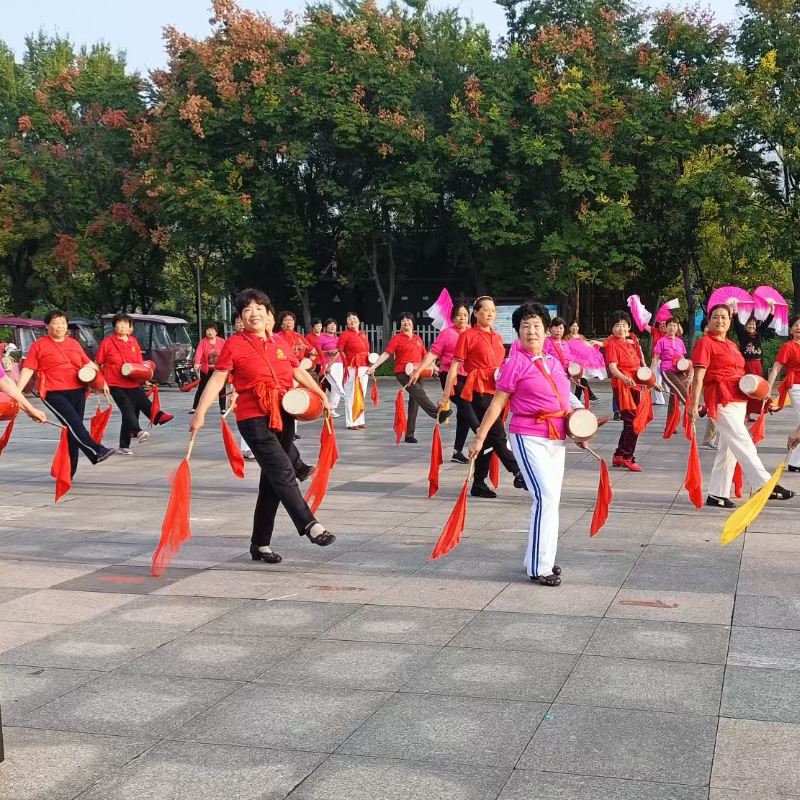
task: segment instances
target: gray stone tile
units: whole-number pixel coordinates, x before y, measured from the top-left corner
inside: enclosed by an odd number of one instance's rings
[[[762,669],[750,667],[728,666],[726,671],[720,716],[781,722],[800,724],[800,670],[784,670]]]
[[[270,636],[316,637],[344,620],[356,611],[357,607],[351,604],[253,600],[198,629],[199,633],[218,634]]]
[[[299,638],[232,636],[192,632],[184,635],[126,664],[121,670],[127,672],[151,675],[165,675],[200,678],[235,680],[252,680],[270,665],[281,661],[309,641]]]
[[[800,785],[800,762],[797,757],[800,746],[800,726],[782,723],[721,718],[719,722],[711,784],[714,789],[734,789],[749,797],[765,797],[771,794],[776,797],[795,796]]]
[[[4,729],[6,760],[0,766],[0,796],[5,800],[69,800],[107,774],[115,771],[151,746],[154,740],[138,738],[134,739],[117,736],[97,736],[70,732],[8,727]]]
[[[7,621],[3,621],[0,625],[0,654],[7,652],[24,644],[42,639],[65,628],[67,626]]]
[[[141,736],[162,737],[178,728],[194,716],[239,688],[241,683],[225,681],[214,681],[169,677],[154,677],[131,674],[113,673],[102,677],[25,715],[21,724],[33,728],[45,728],[122,736]]]
[[[0,587],[0,604],[7,602],[31,593],[34,590],[21,588],[10,588]]]
[[[95,571],[97,565],[16,561],[0,566],[0,587],[16,587],[34,589],[48,588],[69,580]]]
[[[780,628],[800,630],[800,597],[769,597],[737,594],[734,612],[733,622],[734,626],[746,626],[772,628]]]
[[[428,557],[430,551],[423,553],[418,550],[409,553],[407,548],[405,552],[401,551],[373,550],[357,550],[343,553],[325,562],[312,570],[311,573],[350,574],[366,573],[373,576],[394,575],[409,575],[426,566]]]
[[[518,651],[448,647],[444,648],[416,675],[409,679],[403,688],[409,692],[455,695],[538,702],[552,702],[578,659],[575,655]]]
[[[278,686],[259,684],[245,687],[194,719],[172,737],[186,741],[325,752],[330,753],[355,730],[364,723],[389,696],[385,693],[325,688]]]
[[[680,786],[679,785],[615,779],[586,777],[520,770],[515,770],[497,800],[706,800],[708,791],[704,788]]]
[[[730,630],[728,626],[618,619],[603,619],[585,650],[587,654],[658,660],[724,664],[727,659]]]
[[[150,800],[222,800],[229,797],[238,800],[281,800],[323,760],[323,755],[241,747],[229,747],[164,741],[121,770],[101,781],[81,796],[81,800],[129,800],[134,797]]]
[[[603,657],[584,655],[579,661],[560,693],[557,702],[570,704],[717,715],[724,671],[723,665],[713,665]]]
[[[150,595],[146,597],[140,597],[121,607],[105,613],[95,619],[96,624],[111,625],[153,625],[174,627],[180,631],[189,631],[240,607],[247,600],[217,598]]]
[[[458,608],[478,610],[482,609],[505,588],[506,583],[501,581],[460,580],[432,577],[411,576],[399,582],[381,594],[372,602],[377,605],[410,606],[433,608]]]
[[[369,800],[408,800],[419,798],[426,800],[494,800],[508,778],[509,769],[429,764],[411,761],[334,755],[290,794],[291,800]]]
[[[157,595],[228,598],[256,598],[268,591],[282,585],[283,573],[275,571],[267,571],[262,562],[258,570],[249,571],[237,569],[226,570],[218,569],[206,570],[174,582],[156,590]]]
[[[648,591],[623,588],[617,595],[608,609],[607,616],[613,618],[640,619],[674,622],[688,622],[704,624],[727,625],[731,623],[734,594],[725,594],[694,592],[660,591]]]
[[[5,725],[15,724],[28,712],[95,679],[103,673],[83,670],[51,669],[42,669],[37,667],[10,665],[0,665],[0,701],[2,701],[2,718]]]
[[[800,631],[777,629],[734,627],[732,631],[728,663],[732,665],[779,669],[791,669],[800,670]]]
[[[415,644],[437,645],[442,646],[448,643],[475,615],[474,611],[458,609],[433,609],[409,607],[375,606],[367,605],[357,610],[341,622],[322,634],[322,638],[361,641],[376,641]]]
[[[513,766],[538,725],[547,708],[546,704],[528,703],[461,697],[404,694],[396,696],[348,739],[338,750],[339,754],[405,758],[416,761],[440,761],[473,765]]]
[[[712,566],[701,566],[686,564],[679,565],[648,563],[643,564],[637,563],[623,585],[626,590],[643,590],[655,592],[697,592],[723,594],[735,592],[738,578],[738,563],[716,564]]]
[[[379,596],[402,580],[403,576],[398,574],[392,575],[373,576],[365,574],[354,575],[338,573],[313,573],[309,572],[300,575],[286,574],[281,584],[272,588],[260,595],[259,599],[313,602],[362,604],[375,602]]]
[[[690,545],[685,541],[681,544],[650,544],[643,548],[641,555],[637,562],[637,566],[667,565],[697,567],[726,567],[737,569],[741,555],[738,547],[720,547],[718,541],[714,541],[704,546]]]
[[[717,789],[711,787],[709,795],[709,800],[747,800],[752,797],[752,794],[746,791],[741,792],[733,790],[723,789]],[[780,795],[769,793],[767,794],[760,791],[758,795],[758,800],[798,800],[800,795],[796,794],[789,795],[785,794]]]
[[[0,621],[48,624],[70,624],[85,621],[131,601],[134,597],[124,594],[112,594],[44,589],[7,602],[0,605]]]
[[[527,748],[519,764],[523,768],[601,777],[623,778],[642,781],[675,782],[689,786],[708,785],[717,726],[715,717],[556,704],[552,707]]]
[[[421,645],[372,642],[359,642],[339,640],[318,640],[307,645],[293,653],[272,669],[268,669],[258,680],[267,683],[297,686],[336,687],[385,691],[395,690],[413,678],[436,653],[438,648]]]
[[[94,621],[70,626],[43,639],[26,644],[3,654],[0,658],[4,663],[75,669],[89,669],[103,671],[110,671],[171,640],[179,633],[176,629],[157,625],[142,625],[110,626]]]
[[[145,595],[199,573],[198,569],[191,569],[170,567],[158,578],[152,576],[149,564],[151,555],[148,559],[148,566],[136,566],[122,565],[110,566],[90,571],[86,570],[79,576],[59,583],[55,589],[89,592],[103,592]]]
[[[571,585],[564,583],[556,588],[542,586],[529,581],[523,583],[515,583],[508,586],[489,604],[488,610],[535,614],[554,614],[571,616],[602,617],[617,593],[617,586]]]
[[[598,617],[574,617],[554,615],[538,615],[506,612],[482,611],[451,642],[452,646],[483,648],[494,650],[511,650],[581,654],[598,625]]]

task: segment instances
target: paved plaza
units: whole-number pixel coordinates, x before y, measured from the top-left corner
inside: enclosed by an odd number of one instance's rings
[[[252,562],[247,551],[259,469],[249,461],[245,481],[235,480],[223,456],[217,411],[211,411],[193,454],[192,538],[161,580],[150,577],[149,566],[168,495],[167,477],[184,452],[190,395],[165,390],[161,403],[177,417],[130,457],[116,456],[94,469],[83,459],[72,492],[54,506],[50,462],[59,432],[21,419],[0,464],[0,689],[6,760],[0,767],[0,799],[5,800],[532,800],[782,800],[800,797],[800,500],[770,504],[751,530],[726,549],[717,543],[726,512],[691,507],[682,486],[688,446],[681,436],[662,441],[664,408],[640,442],[641,475],[612,470],[614,500],[608,524],[592,541],[588,534],[598,477],[597,462],[569,444],[559,552],[564,584],[555,590],[529,582],[521,565],[530,501],[503,473],[498,500],[470,500],[465,536],[456,551],[434,563],[427,559],[466,475],[466,467],[445,462],[438,496],[426,499],[431,422],[421,414],[416,445],[394,446],[391,425],[396,382],[381,382],[381,408],[367,410],[368,431],[348,433],[337,419],[340,456],[320,517],[338,539],[324,550],[300,539],[282,515],[272,546],[285,557],[278,567]],[[770,472],[781,458],[792,416],[771,417],[761,453]],[[298,443],[307,462],[316,459],[319,424],[307,424]],[[620,423],[609,422],[597,438],[598,449],[610,460]],[[115,410],[105,443],[115,444],[119,415]],[[787,474],[784,485],[800,491],[800,477]],[[714,453],[701,450],[706,480]],[[444,428],[445,457],[454,431]],[[608,410],[607,386],[597,409]]]

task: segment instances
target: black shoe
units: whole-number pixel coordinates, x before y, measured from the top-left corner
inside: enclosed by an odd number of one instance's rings
[[[472,485],[470,492],[471,496],[489,499],[493,499],[497,497],[497,494],[483,481],[479,482],[475,481]]]
[[[735,507],[735,504],[730,499],[712,495],[708,495],[704,505],[720,508],[730,509]]]
[[[620,412],[614,412],[613,418],[615,421],[619,421],[621,420],[621,416]]]
[[[453,411],[452,407],[445,410],[445,409],[440,410],[438,414],[437,420],[440,424],[443,423],[452,415]]]
[[[598,400],[598,396],[593,393],[590,393],[590,401],[593,402],[597,402]]]
[[[192,415],[195,413],[195,409],[191,409],[187,411],[187,414]]]
[[[98,456],[94,464],[98,464],[108,459],[112,455],[116,452],[114,449],[108,448]]]
[[[545,586],[555,587],[561,585],[561,579],[554,573],[548,575],[530,576],[530,580]]]
[[[562,574],[562,570],[560,566],[556,565],[554,565],[552,569],[552,574],[559,576]]]
[[[458,451],[454,451],[453,455],[451,457],[451,462],[463,464],[468,464],[469,460],[462,452]]]
[[[407,443],[414,444],[418,443],[418,440],[413,436],[406,436],[404,440]]]
[[[769,499],[774,500],[788,500],[795,496],[795,492],[787,489],[779,485],[776,485],[772,493],[770,494]]]
[[[800,472],[800,467],[796,466],[789,465],[786,469],[790,472]]]
[[[513,485],[515,488],[528,490],[521,472],[517,472],[514,476]]]
[[[296,470],[296,477],[299,482],[304,482],[311,475],[313,471],[313,467],[304,463],[300,468]]]
[[[299,434],[295,433],[294,436],[294,440],[298,440],[302,438],[301,437]]]
[[[253,561],[263,561],[267,563],[274,564],[280,563],[282,561],[282,557],[277,552],[260,552],[257,546],[251,545],[250,548],[250,554]]]

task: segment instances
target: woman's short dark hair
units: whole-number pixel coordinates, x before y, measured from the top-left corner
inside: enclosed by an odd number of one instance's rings
[[[210,329],[213,329],[218,335],[219,331],[219,326],[217,322],[212,320],[213,321],[208,321],[203,324],[203,331],[205,332]]]
[[[262,291],[252,288],[248,288],[238,293],[234,300],[234,307],[238,315],[241,316],[243,311],[250,303],[254,302],[265,307],[268,312],[275,318],[277,315],[275,310],[268,295]]]
[[[313,317],[310,321],[310,323],[311,327],[312,327],[318,324],[322,324],[322,322],[321,318],[317,317]]]
[[[681,324],[679,318],[673,315],[663,321],[665,325],[672,323],[679,325]]]
[[[134,325],[134,321],[132,317],[128,314],[124,312],[119,312],[114,315],[112,322],[113,326],[120,322],[126,322],[132,326]]]
[[[327,328],[330,324],[334,324],[338,327],[338,321],[333,318],[327,318],[324,323],[324,327]]]
[[[398,314],[398,323],[399,323],[406,319],[411,320],[414,324],[416,321],[415,317],[412,312],[405,311]]]
[[[715,305],[708,310],[708,316],[709,320],[715,311],[719,309],[724,309],[728,314],[729,318],[732,318],[732,315],[730,307],[727,304],[721,303]]]
[[[345,316],[345,319],[349,318],[350,316],[354,316],[360,320],[360,317],[358,313],[354,311],[348,311]]]
[[[545,328],[552,326],[555,322],[551,322],[549,312],[543,304],[536,302],[528,302],[519,306],[512,314],[512,325],[515,331],[519,332],[522,322],[528,319],[536,317],[540,318]]]
[[[291,311],[282,311],[278,314],[277,321],[277,326],[281,327],[284,320],[289,317],[293,320],[296,326],[297,318],[295,313]]]
[[[550,321],[549,326],[550,328],[555,327],[562,326],[566,326],[566,323],[565,319],[559,316],[556,316]]]
[[[470,310],[467,304],[462,302],[458,302],[453,305],[450,316],[450,320],[454,321],[461,309],[466,310],[469,316]]]
[[[470,315],[470,326],[476,325],[477,321],[476,312],[481,308],[484,301],[489,301],[494,302],[492,297],[487,295],[477,297],[474,302],[472,311]]]
[[[790,317],[788,321],[788,327],[791,328],[796,322],[800,321],[800,315],[795,315],[791,317]]]
[[[46,325],[49,325],[52,320],[56,318],[64,318],[67,323],[69,322],[69,318],[66,312],[62,310],[58,309],[52,309],[45,315],[43,320]]]
[[[612,327],[619,322],[623,321],[627,323],[630,328],[631,324],[631,318],[628,312],[621,310],[619,310],[612,313],[611,318],[611,325]]]

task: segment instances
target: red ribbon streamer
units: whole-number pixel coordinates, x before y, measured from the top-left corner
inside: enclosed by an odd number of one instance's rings
[[[684,487],[687,491],[691,502],[697,509],[701,508],[703,504],[702,489],[702,474],[696,435],[692,426],[692,432],[689,459],[687,463],[687,469],[685,475]]]
[[[69,454],[68,433],[66,426],[62,426],[59,442],[51,465],[51,475],[56,479],[55,496],[56,502],[71,489],[72,482],[71,469],[71,463]]]
[[[225,419],[221,417],[221,428],[224,447],[230,465],[234,475],[239,479],[243,479],[245,475],[244,466],[244,459],[239,446],[234,437]]]
[[[188,458],[185,457],[170,477],[172,487],[166,511],[162,524],[160,541],[154,553],[151,568],[151,574],[156,577],[160,576],[177,553],[184,542],[191,538],[190,525],[191,483],[191,475]]]
[[[428,476],[429,485],[428,498],[433,496],[439,491],[439,469],[443,462],[442,446],[438,424],[434,425],[431,449],[430,464]]]
[[[429,558],[435,560],[447,554],[458,545],[465,526],[466,518],[467,492],[469,477],[464,483],[455,505]]]
[[[593,537],[603,526],[607,520],[610,504],[613,498],[607,466],[604,460],[600,460],[600,474],[597,492],[597,497],[590,528],[590,537]]]
[[[404,399],[404,392],[401,388],[396,395],[395,404],[395,411],[393,427],[396,437],[396,444],[399,445],[405,433],[407,424],[407,418]]]
[[[331,471],[339,456],[335,433],[333,426],[329,419],[325,419],[320,437],[320,449],[317,463],[310,486],[305,497],[312,512],[315,513],[321,504],[326,494]]]
[[[8,443],[15,424],[16,417],[12,417],[7,426],[0,440],[0,453],[1,455]]]

